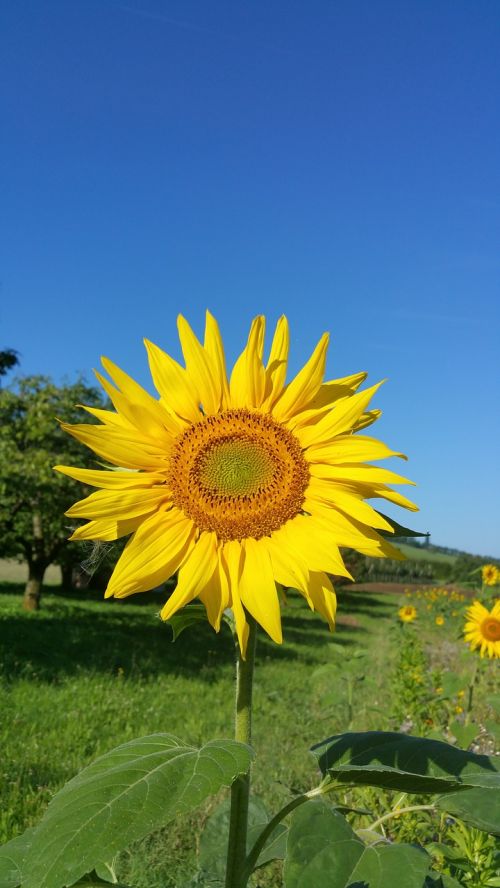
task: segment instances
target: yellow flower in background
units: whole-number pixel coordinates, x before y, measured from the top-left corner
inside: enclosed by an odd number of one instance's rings
[[[490,611],[482,604],[477,599],[467,611],[467,621],[464,628],[464,638],[470,645],[471,651],[479,647],[481,657],[500,658],[500,600],[496,601]]]
[[[379,411],[367,408],[380,383],[358,393],[366,373],[324,382],[328,335],[323,335],[303,369],[286,385],[289,338],[288,320],[281,316],[276,326],[268,359],[264,360],[265,317],[253,319],[247,344],[227,378],[223,343],[215,319],[207,312],[204,340],[200,342],[182,316],[177,321],[185,368],[151,342],[145,340],[151,373],[159,398],[153,397],[106,357],[101,361],[112,382],[96,373],[115,410],[85,409],[101,423],[61,426],[119,470],[87,470],[57,465],[57,470],[99,489],[67,510],[68,517],[89,520],[72,534],[72,540],[112,540],[132,534],[116,565],[105,594],[121,598],[159,586],[178,571],[178,584],[160,613],[165,621],[197,596],[205,605],[209,621],[218,631],[224,610],[232,608],[241,651],[244,657],[248,633],[247,612],[257,620],[276,643],[282,641],[280,608],[276,582],[300,590],[310,607],[319,611],[333,629],[337,599],[328,574],[350,577],[338,547],[350,547],[368,556],[405,558],[378,533],[392,527],[366,500],[378,497],[416,511],[415,505],[388,485],[413,482],[369,462],[399,455],[374,438],[358,433],[378,419]]]
[[[481,571],[482,577],[482,581],[484,585],[493,586],[500,583],[500,572],[496,566],[492,564],[487,564],[482,567]]]
[[[438,626],[443,626],[445,622],[445,620],[443,616],[442,615],[438,615],[435,619],[435,624]]]
[[[404,623],[412,622],[417,616],[417,610],[414,606],[410,605],[406,605],[401,607],[398,611],[398,615],[400,620]]]

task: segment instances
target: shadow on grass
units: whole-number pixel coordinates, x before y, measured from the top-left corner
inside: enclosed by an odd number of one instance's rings
[[[126,675],[149,677],[161,674],[195,676],[209,682],[218,679],[220,670],[232,665],[234,658],[233,641],[228,627],[224,625],[218,636],[206,622],[189,627],[173,644],[171,626],[160,621],[157,614],[166,599],[165,591],[138,595],[126,600],[102,600],[102,593],[89,590],[66,594],[46,588],[40,612],[28,613],[22,611],[22,584],[2,583],[0,589],[17,597],[3,600],[0,610],[0,658],[4,677],[10,680],[22,677],[44,681],[56,681],[61,677],[83,672],[115,674],[120,670]],[[283,627],[285,643],[281,646],[274,644],[262,630],[259,634],[259,654],[267,660],[292,661],[297,659],[317,665],[318,659],[311,655],[311,647],[321,658],[321,650],[333,639],[319,615],[309,613],[305,603],[297,594],[292,605],[283,609]],[[352,645],[352,639],[343,634],[334,638],[339,644]],[[360,627],[349,627],[348,633],[363,631]]]

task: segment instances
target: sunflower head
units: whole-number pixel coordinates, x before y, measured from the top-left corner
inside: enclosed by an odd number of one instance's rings
[[[368,406],[380,384],[359,392],[365,373],[332,380],[324,380],[328,339],[325,333],[300,371],[287,383],[289,331],[286,317],[278,320],[267,359],[264,354],[265,318],[257,317],[252,323],[246,345],[228,376],[222,339],[215,319],[207,312],[204,340],[200,341],[182,316],[177,320],[184,366],[146,339],[150,370],[158,396],[153,396],[107,358],[101,360],[109,378],[97,373],[114,409],[84,408],[100,423],[62,426],[111,465],[108,469],[92,471],[62,466],[56,469],[98,490],[68,509],[67,516],[89,522],[77,528],[71,539],[113,540],[126,535],[131,536],[112,574],[105,596],[123,597],[156,587],[177,572],[177,586],[160,613],[164,620],[195,598],[201,598],[212,626],[218,631],[224,611],[231,608],[243,656],[248,633],[248,614],[258,621],[277,643],[282,640],[278,584],[299,590],[311,608],[319,611],[333,629],[336,605],[331,575],[350,577],[339,550],[345,546],[374,557],[404,558],[380,533],[392,533],[392,525],[367,501],[380,498],[413,510],[417,507],[389,485],[412,482],[371,462],[391,456],[403,456],[363,432],[380,414]]]
[[[500,570],[493,564],[486,564],[481,568],[482,580],[483,584],[488,586],[492,586],[496,585],[500,583]]]
[[[404,623],[408,623],[413,621],[417,616],[417,610],[414,606],[410,605],[406,605],[401,607],[398,611],[398,615],[400,620]]]
[[[435,619],[435,624],[438,626],[443,626],[445,622],[445,620],[443,616],[441,615],[437,615]]]
[[[479,649],[481,657],[500,658],[500,600],[496,601],[490,611],[482,603],[476,600],[467,611],[467,621],[464,628],[464,638],[470,645],[471,650]]]

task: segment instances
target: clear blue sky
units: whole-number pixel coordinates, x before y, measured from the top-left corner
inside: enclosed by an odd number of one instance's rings
[[[331,330],[330,376],[368,370],[370,382],[389,377],[375,402],[385,413],[373,432],[411,457],[403,469],[419,483],[412,494],[422,506],[412,525],[431,532],[433,542],[500,557],[499,411],[500,197],[500,5],[498,0],[312,0],[308,3],[289,0],[43,0],[5,0],[0,11],[1,192],[0,283],[0,346],[19,349],[22,372],[74,377],[77,371],[90,372],[103,352],[146,383],[143,335],[178,355],[174,318],[181,310],[201,332],[205,306],[218,316],[232,358],[241,348],[251,316],[262,311],[273,321],[284,311],[292,324],[294,368],[303,361],[324,329]]]

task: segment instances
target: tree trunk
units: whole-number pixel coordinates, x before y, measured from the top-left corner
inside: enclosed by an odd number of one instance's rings
[[[61,582],[63,592],[71,592],[74,588],[73,578],[74,564],[65,563],[60,565],[61,569]]]
[[[43,580],[46,569],[49,563],[45,554],[43,530],[41,515],[35,504],[32,515],[33,541],[31,551],[28,555],[29,576],[25,589],[23,600],[23,609],[30,611],[35,611],[40,608],[40,604]]]
[[[24,592],[23,603],[23,609],[29,611],[35,611],[40,608],[40,604],[42,589],[42,585],[45,572],[47,566],[45,562],[29,561],[29,575]]]

